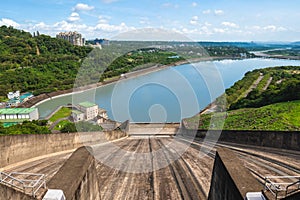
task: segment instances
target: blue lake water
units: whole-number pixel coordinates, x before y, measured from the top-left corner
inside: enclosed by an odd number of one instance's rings
[[[246,72],[256,69],[268,67],[293,65],[294,66],[300,66],[300,61],[292,60],[266,59],[247,59],[243,60],[227,60],[202,62],[171,67],[166,69],[130,79],[125,79],[116,83],[101,87],[94,90],[90,90],[79,94],[60,97],[47,101],[37,106],[39,110],[41,118],[45,117],[59,105],[65,105],[69,103],[76,103],[87,100],[97,103],[101,107],[107,110],[110,118],[119,121],[124,121],[128,119],[133,122],[178,122],[183,118],[191,117],[196,114],[224,92],[226,88],[228,88],[243,77]]]

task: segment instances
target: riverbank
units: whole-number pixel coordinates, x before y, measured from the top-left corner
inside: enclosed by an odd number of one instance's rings
[[[242,59],[239,57],[202,57],[204,58],[199,58],[189,59],[172,63],[167,65],[161,65],[157,64],[153,66],[148,68],[140,69],[136,71],[129,72],[121,76],[114,77],[108,80],[94,84],[89,85],[78,88],[73,88],[66,90],[59,91],[43,94],[36,96],[21,104],[19,107],[33,107],[41,104],[52,99],[53,99],[74,94],[94,89],[116,83],[116,82],[128,79],[134,78],[165,69],[176,66],[193,63],[209,61],[223,60],[230,59]]]
[[[279,59],[297,60],[300,60],[300,56],[289,56],[283,55],[277,54],[279,55],[272,55],[267,53],[271,51],[281,50],[285,50],[287,48],[281,48],[279,49],[273,49],[261,51],[251,51],[250,53],[255,55],[256,56],[260,58],[264,58]]]

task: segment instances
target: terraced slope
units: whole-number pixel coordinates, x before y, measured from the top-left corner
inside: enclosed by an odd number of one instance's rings
[[[206,129],[210,128],[215,129],[222,129],[222,122],[225,122],[223,130],[290,130],[288,131],[300,130],[300,100],[295,101],[280,103],[273,104],[266,106],[258,108],[246,108],[228,111],[229,112],[222,112],[215,114],[212,124],[210,120],[211,120],[212,114],[205,114],[200,116],[199,129]],[[195,123],[196,118],[192,118],[185,120],[189,123]]]

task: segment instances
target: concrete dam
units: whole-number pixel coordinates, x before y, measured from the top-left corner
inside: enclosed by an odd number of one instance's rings
[[[300,139],[299,132],[264,132],[222,131],[219,140],[215,145],[211,138],[205,136],[205,130],[196,130],[195,137],[191,137],[192,132],[177,124],[134,124],[126,123],[116,129],[107,133],[101,132],[56,134],[40,135],[16,135],[0,137],[0,173],[0,199],[24,200],[35,199],[46,199],[47,190],[60,190],[66,199],[94,199],[98,200],[113,199],[208,199],[212,200],[227,199],[244,199],[247,195],[260,193],[267,199],[300,199],[300,169],[299,165],[300,157]]]

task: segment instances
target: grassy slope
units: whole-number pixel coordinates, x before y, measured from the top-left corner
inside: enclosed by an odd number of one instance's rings
[[[230,111],[226,113],[217,113],[215,119],[213,123],[213,128],[218,129],[223,119],[225,118],[225,122],[223,130],[296,130],[300,131],[300,100],[295,101],[279,103],[273,104],[259,108],[247,108]],[[210,127],[211,114],[200,115],[200,129],[206,129]],[[188,119],[188,121],[192,122],[192,119]]]
[[[58,120],[59,119],[67,117],[71,115],[71,109],[69,108],[63,107],[53,115],[49,120],[49,121],[54,122]]]

